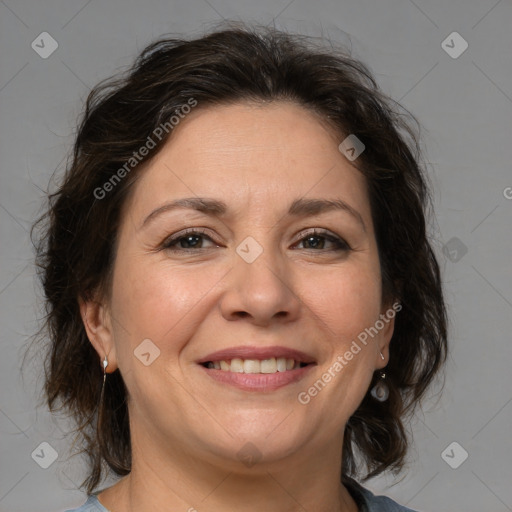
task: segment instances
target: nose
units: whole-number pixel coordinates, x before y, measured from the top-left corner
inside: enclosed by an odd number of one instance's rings
[[[275,252],[265,248],[262,253],[250,264],[237,254],[234,255],[234,268],[225,276],[225,284],[226,288],[221,301],[221,311],[224,318],[229,321],[245,319],[258,326],[268,326],[274,322],[285,323],[296,320],[299,315],[302,304],[297,292],[292,270]]]

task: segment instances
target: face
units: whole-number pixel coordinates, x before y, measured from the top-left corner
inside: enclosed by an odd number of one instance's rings
[[[102,360],[105,352],[109,354],[109,371],[119,368],[128,388],[131,434],[148,446],[157,446],[160,455],[177,456],[179,451],[206,461],[237,465],[245,451],[272,464],[294,454],[340,451],[344,426],[367,392],[373,372],[387,363],[387,347],[394,327],[388,305],[383,305],[379,259],[364,176],[338,151],[339,139],[312,113],[295,104],[278,102],[268,105],[241,104],[194,110],[175,130],[170,141],[141,174],[122,217],[108,314],[95,343]],[[173,202],[187,198],[192,200],[172,208]]]

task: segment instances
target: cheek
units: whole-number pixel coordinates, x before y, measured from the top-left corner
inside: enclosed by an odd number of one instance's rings
[[[190,265],[187,269],[169,265],[162,261],[148,264],[134,262],[130,264],[121,264],[114,282],[114,313],[124,328],[117,330],[123,341],[122,351],[129,347],[132,352],[143,340],[149,338],[162,352],[166,352],[169,357],[177,356],[180,350],[193,335],[201,320],[199,313],[203,307],[203,300],[207,300],[205,296],[222,277],[223,273],[212,268],[208,269]],[[129,343],[125,343],[125,336],[129,337]]]
[[[379,316],[381,304],[381,286],[379,269],[375,265],[359,264],[347,265],[343,268],[338,268],[328,272],[309,273],[304,286],[304,300],[323,321],[337,340],[345,340],[349,337],[353,337],[370,325],[372,325]]]
[[[355,266],[340,270],[332,275],[319,280],[323,286],[315,288],[315,294],[310,291],[308,304],[315,316],[322,321],[317,324],[323,331],[322,341],[325,345],[325,358],[315,375],[304,385],[298,398],[301,407],[307,407],[310,413],[309,417],[313,423],[314,418],[323,418],[324,427],[330,431],[335,431],[345,424],[357,408],[363,399],[370,383],[374,369],[375,354],[374,345],[378,339],[367,336],[364,342],[361,341],[366,329],[374,325],[380,314],[381,296],[380,273],[374,267],[366,265]]]
[[[156,404],[161,404],[163,400],[172,401],[172,396],[166,391],[177,385],[175,379],[179,378],[179,357],[182,350],[196,332],[201,321],[204,296],[222,276],[191,266],[187,269],[172,267],[161,262],[149,264],[134,259],[132,262],[120,261],[114,277],[113,300],[114,332],[117,362],[131,396],[136,404],[142,405],[142,410],[148,412]],[[148,366],[145,365],[142,353],[150,353]],[[154,399],[147,401],[149,391]],[[151,414],[157,414],[159,405]]]

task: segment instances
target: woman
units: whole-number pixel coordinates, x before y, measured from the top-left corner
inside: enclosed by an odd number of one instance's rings
[[[51,339],[45,388],[51,410],[59,404],[72,412],[90,464],[86,488],[89,500],[78,511],[260,510],[271,511],[410,511],[364,488],[357,480],[402,469],[408,446],[404,425],[446,359],[446,316],[438,265],[427,237],[425,215],[429,197],[421,166],[418,139],[395,104],[383,95],[366,67],[338,50],[320,48],[306,38],[268,29],[231,27],[192,41],[165,39],[146,47],[127,76],[101,84],[90,94],[67,172],[44,217],[38,257],[48,308],[47,328]],[[120,481],[98,492],[105,464]]]

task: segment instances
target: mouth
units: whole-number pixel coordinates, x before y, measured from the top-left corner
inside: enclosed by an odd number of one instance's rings
[[[244,390],[263,391],[271,391],[302,379],[309,370],[317,364],[314,358],[302,352],[284,347],[238,347],[215,352],[198,361],[199,365],[203,367],[208,375],[219,382],[237,387]]]
[[[234,373],[257,374],[274,374],[278,372],[282,372],[291,371],[298,368],[302,368],[313,363],[307,363],[290,358],[278,357],[273,357],[262,360],[254,359],[247,359],[235,358],[230,360],[210,361],[200,364],[208,369],[214,369]]]

